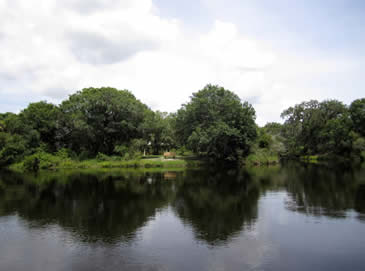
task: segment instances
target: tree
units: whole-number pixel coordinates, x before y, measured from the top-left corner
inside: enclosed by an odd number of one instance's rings
[[[0,166],[8,165],[18,160],[23,155],[26,150],[26,144],[24,138],[18,135],[12,135],[8,133],[0,132]]]
[[[349,153],[351,149],[351,121],[347,107],[343,103],[336,100],[331,100],[320,102],[313,100],[288,108],[281,115],[285,120],[282,132],[285,139],[286,146],[290,154],[294,155],[307,154],[320,154],[329,153],[340,154]]]
[[[32,152],[36,148],[40,146],[40,139],[39,132],[31,127],[19,114],[10,113],[6,113],[2,115],[3,119],[2,121],[3,125],[3,132],[7,133],[11,136],[16,136],[19,140],[21,137],[22,144],[25,144],[25,148],[28,153]]]
[[[56,139],[57,123],[59,115],[59,108],[52,104],[45,101],[40,102],[28,104],[30,105],[20,113],[19,117],[23,127],[26,127],[26,133],[29,134],[33,133],[33,137],[38,137],[40,141],[39,143],[44,143],[47,147],[49,151],[56,151]]]
[[[365,136],[365,98],[361,99],[358,99],[352,102],[349,109],[352,121],[354,126],[354,130],[363,136]]]
[[[275,122],[270,122],[268,123],[263,127],[266,132],[272,135],[280,135],[282,131],[283,127],[283,125],[279,123]]]
[[[195,152],[219,160],[227,160],[232,161],[236,160],[241,156],[248,155],[250,143],[256,138],[255,112],[252,106],[246,102],[242,103],[238,96],[228,90],[218,86],[208,85],[198,92],[193,94],[189,103],[185,105],[178,111],[176,121],[176,132],[178,140],[181,145],[186,145]]]
[[[72,95],[65,101],[61,104],[60,109],[62,113],[60,124],[59,136],[64,145],[77,152],[84,151],[89,151],[93,156],[99,152],[109,154],[113,153],[115,146],[120,145],[127,144],[133,139],[142,137],[141,131],[139,127],[143,122],[146,115],[149,111],[148,107],[135,98],[133,94],[126,90],[119,90],[112,88],[87,88]]]

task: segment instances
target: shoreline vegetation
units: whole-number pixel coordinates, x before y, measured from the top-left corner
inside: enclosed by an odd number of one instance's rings
[[[256,112],[252,105],[240,99],[235,93],[216,85],[208,85],[192,95],[189,102],[173,113],[154,111],[140,101],[129,90],[119,90],[107,87],[97,88],[86,88],[71,95],[58,106],[44,101],[30,104],[18,114],[10,113],[0,113],[0,166],[20,171],[35,171],[47,169],[108,168],[181,168],[198,167],[205,164],[227,164],[235,166],[258,166],[278,164],[282,160],[297,160],[308,163],[320,163],[324,161],[361,162],[365,161],[365,98],[355,100],[348,106],[337,100],[326,100],[321,102],[314,100],[303,102],[287,109],[281,115],[283,123],[268,123],[260,128],[256,123]],[[177,154],[176,159],[164,159],[164,153]]]
[[[202,165],[204,162],[191,156],[179,156],[174,159],[164,159],[163,156],[150,156],[129,160],[124,160],[119,157],[105,157],[101,159],[74,160],[70,158],[60,157],[43,153],[45,154],[38,154],[36,158],[32,157],[11,165],[9,169],[17,171],[27,171],[48,170],[71,169],[103,169],[119,168],[149,169],[154,168],[169,169],[169,170],[173,169],[196,168]],[[38,161],[36,166],[34,161]]]

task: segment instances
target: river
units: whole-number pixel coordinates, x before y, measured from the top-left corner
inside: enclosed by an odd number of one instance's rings
[[[8,171],[0,171],[0,270],[18,271],[62,270],[180,270],[192,271],[239,270],[345,270],[358,271],[365,270],[365,168],[331,167],[290,163],[278,166],[243,169],[202,169],[174,171],[102,170],[90,170],[43,172],[36,174],[21,174]]]

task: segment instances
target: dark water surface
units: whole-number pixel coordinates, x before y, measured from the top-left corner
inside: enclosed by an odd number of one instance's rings
[[[365,270],[365,168],[350,169],[288,164],[283,166],[245,170],[193,170],[177,172],[103,171],[75,171],[41,173],[37,175],[24,175],[8,172],[0,172],[0,270],[22,271],[59,270],[219,270]]]

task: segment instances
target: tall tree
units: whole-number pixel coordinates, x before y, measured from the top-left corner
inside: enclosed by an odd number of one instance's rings
[[[206,87],[193,95],[190,102],[182,107],[177,113],[176,126],[176,132],[181,145],[187,144],[194,152],[219,160],[237,160],[240,156],[248,155],[250,143],[256,138],[255,112],[252,106],[246,102],[242,103],[239,97],[230,91],[218,86],[212,85],[207,85]]]
[[[60,107],[62,114],[61,125],[62,129],[59,131],[59,135],[65,145],[76,151],[86,150],[93,154],[100,152],[110,154],[113,152],[115,146],[125,144],[129,142],[133,139],[142,137],[139,126],[143,121],[147,112],[149,111],[148,107],[135,98],[133,94],[126,90],[119,90],[112,88],[87,88],[70,96],[69,99],[63,102]]]
[[[39,137],[40,143],[44,143],[47,147],[49,151],[55,151],[57,147],[56,144],[56,139],[57,123],[59,115],[59,108],[52,104],[45,101],[40,102],[28,104],[30,105],[20,113],[19,117],[23,127],[26,127],[26,134],[33,133],[35,137]]]
[[[365,98],[361,98],[363,99],[358,99],[352,102],[349,109],[354,126],[354,130],[363,136],[365,136]]]
[[[321,103],[315,100],[308,101],[289,108],[280,115],[285,121],[282,132],[285,138],[286,146],[290,154],[294,155],[307,154],[330,153],[341,154],[339,153],[349,152],[351,144],[351,138],[350,134],[351,128],[351,122],[347,108],[343,103],[336,100],[328,100]]]
[[[174,116],[165,112],[158,111],[154,112],[150,111],[151,112],[147,112],[146,117],[140,128],[141,128],[145,141],[149,143],[153,153],[156,154],[160,154],[161,151],[167,151],[171,148],[176,146],[174,138],[173,124],[172,123]]]

